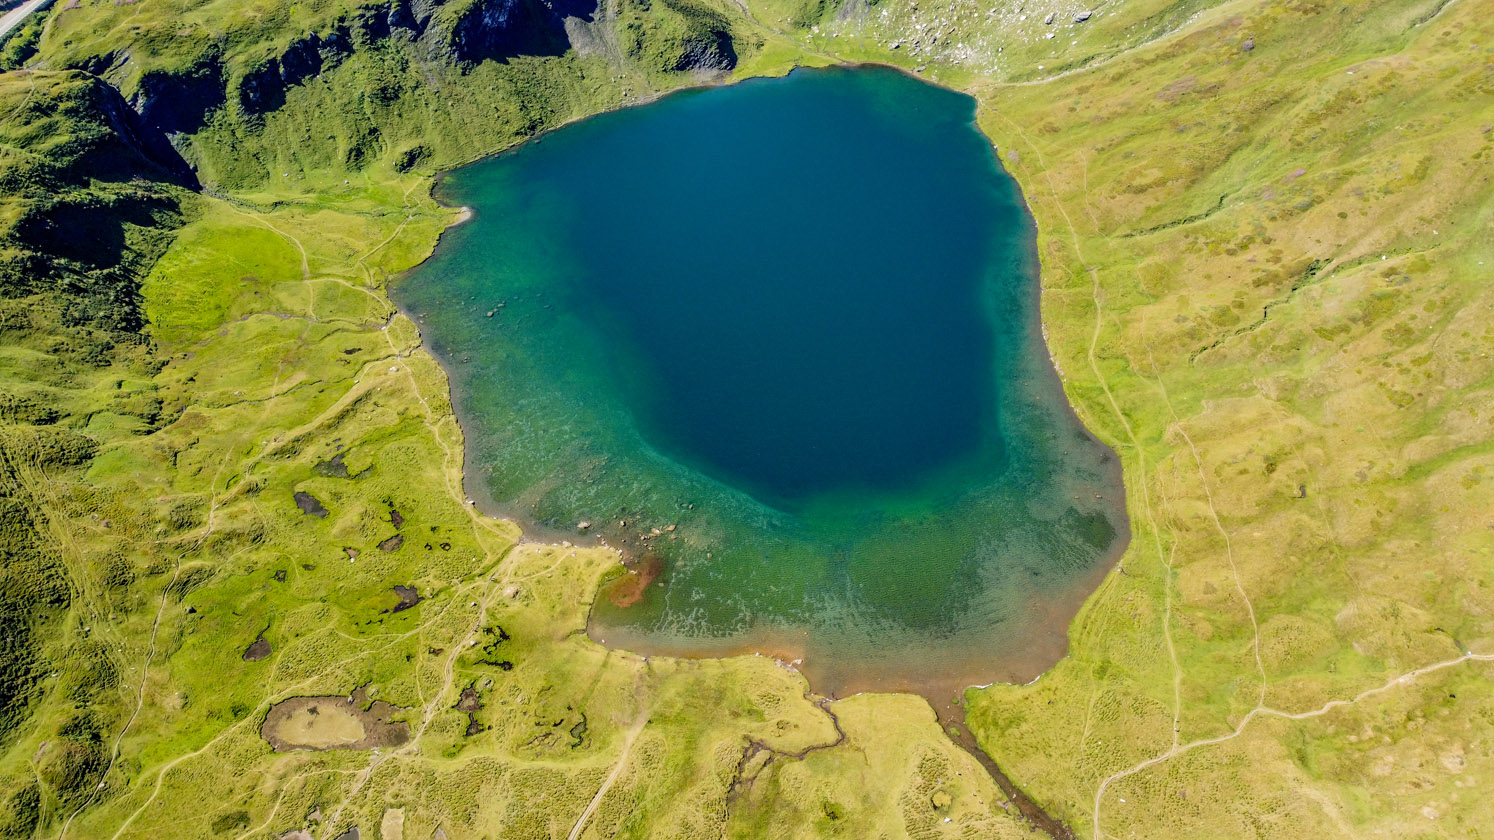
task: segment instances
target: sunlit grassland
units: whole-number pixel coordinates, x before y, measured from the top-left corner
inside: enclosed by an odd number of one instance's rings
[[[913,696],[861,696],[818,708],[801,676],[767,659],[647,660],[595,644],[582,633],[588,605],[617,558],[605,550],[522,542],[517,527],[476,514],[462,491],[462,443],[443,374],[385,295],[390,278],[421,260],[456,213],[429,200],[433,170],[508,146],[539,130],[690,82],[597,53],[493,62],[459,73],[373,50],[288,91],[283,107],[249,123],[224,115],[189,140],[188,154],[220,195],[184,198],[182,226],[141,286],[152,346],[104,346],[43,296],[0,301],[3,480],[38,526],[71,600],[36,603],[49,658],[28,723],[0,743],[7,820],[33,796],[39,837],[274,837],[309,825],[320,836],[402,820],[403,837],[456,836],[1021,836],[993,784]],[[1494,489],[1491,156],[1494,152],[1493,28],[1475,2],[1133,3],[1072,25],[1073,8],[1055,6],[1063,38],[1043,39],[1042,11],[883,3],[839,10],[775,1],[717,8],[742,38],[737,78],[834,60],[888,60],[978,97],[980,121],[1038,218],[1046,336],[1076,412],[1124,458],[1134,542],[1071,627],[1071,655],[1033,684],[970,691],[969,726],[1015,781],[1082,835],[1154,837],[1467,836],[1494,822],[1483,789],[1494,771],[1489,663],[1460,657],[1494,653]],[[144,3],[63,9],[40,42],[44,56],[84,56],[130,42],[137,70],[190,68],[212,22],[222,22],[230,76],[333,21],[349,4]],[[360,686],[401,708],[414,738],[396,750],[272,753],[257,731],[268,706],[290,696],[345,693]],[[57,80],[3,76],[12,114]],[[912,31],[938,17],[950,21],[936,48],[911,54]],[[416,586],[423,602],[397,613],[394,584]],[[263,633],[273,653],[252,663],[241,654]],[[469,686],[482,702],[472,718],[454,707]],[[326,506],[325,519],[301,513],[298,491]],[[29,575],[37,557],[17,549],[6,561]],[[986,38],[978,61],[955,49]]]
[[[1035,685],[972,692],[971,725],[997,760],[1074,826],[1115,836],[1303,836],[1364,831],[1400,836],[1455,836],[1490,822],[1486,804],[1467,790],[1494,767],[1482,733],[1494,708],[1486,661],[1415,672],[1491,648],[1494,492],[1485,479],[1491,458],[1488,266],[1494,266],[1487,156],[1493,107],[1487,24],[1468,3],[1263,6],[1129,54],[1097,70],[1033,87],[978,85],[983,125],[1022,184],[1039,222],[1048,341],[1079,413],[1125,457],[1134,545],[1071,628],[1071,656]]]
[[[568,835],[607,778],[611,778],[577,836],[697,836],[724,831],[756,836],[765,825],[874,832],[890,826],[976,825],[992,837],[1021,832],[976,762],[944,738],[926,705],[914,698],[865,698],[833,717],[807,700],[804,678],[766,658],[652,662],[601,647],[582,633],[589,600],[617,562],[611,551],[520,543],[517,528],[474,513],[461,490],[462,442],[450,410],[444,373],[420,347],[417,330],[385,302],[386,279],[422,258],[454,214],[427,199],[421,178],[392,176],[334,200],[260,194],[267,208],[205,198],[145,282],[144,295],[162,368],[147,382],[176,419],[152,435],[108,434],[85,473],[54,484],[73,494],[55,508],[71,577],[81,583],[99,620],[68,632],[103,643],[125,669],[151,664],[147,681],[127,669],[109,692],[112,702],[134,716],[97,800],[70,825],[69,836],[275,835],[304,826],[317,808],[327,825],[375,830],[389,810],[402,812],[406,835]],[[347,693],[366,684],[370,696],[402,707],[414,737],[408,746],[380,753],[341,751],[273,754],[257,732],[267,707],[287,696]],[[82,801],[42,787],[44,832],[55,834]],[[759,784],[736,791],[746,737],[761,745]],[[52,685],[43,718],[78,715],[66,681]],[[34,735],[11,746],[11,757],[34,756],[44,775],[55,749]],[[396,614],[395,584],[417,586],[423,602]],[[329,511],[323,520],[301,512],[292,496],[308,492]],[[246,663],[242,653],[261,633],[274,649],[267,659]],[[482,699],[472,718],[453,708],[468,687]],[[349,478],[325,467],[338,454]],[[390,552],[378,547],[398,535],[404,543]]]

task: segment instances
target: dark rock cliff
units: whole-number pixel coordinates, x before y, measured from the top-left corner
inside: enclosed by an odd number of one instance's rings
[[[478,0],[456,15],[449,33],[444,38],[450,57],[456,61],[469,64],[485,60],[504,60],[520,55],[561,55],[571,47],[564,25],[566,17],[591,22],[596,11],[596,4],[590,0]]]
[[[246,72],[239,83],[238,98],[242,111],[247,114],[258,114],[277,109],[283,105],[286,90],[320,74],[324,70],[333,68],[354,51],[354,44],[349,25],[341,25],[325,35],[314,33],[295,42],[279,57],[268,59],[265,63]]]
[[[0,146],[13,152],[0,159],[0,190],[9,197],[10,213],[0,233],[0,296],[13,297],[46,292],[58,292],[66,322],[92,325],[107,331],[134,332],[143,322],[138,299],[138,280],[163,250],[170,230],[179,224],[181,188],[197,187],[191,171],[162,134],[128,106],[116,90],[99,78],[75,71],[32,74],[0,87],[0,103],[13,101],[18,133],[0,129]]]
[[[397,0],[391,3],[365,7],[326,33],[312,33],[293,42],[284,52],[244,72],[237,83],[237,99],[242,113],[254,116],[283,106],[286,90],[337,66],[355,51],[390,39],[417,44],[422,59],[467,67],[486,60],[502,61],[522,55],[563,55],[571,46],[564,27],[567,17],[590,22],[596,10],[595,0],[468,0],[464,2],[433,2],[429,0]],[[222,102],[194,88],[186,78],[172,94],[211,108]],[[146,109],[158,99],[151,95]]]
[[[679,71],[728,71],[736,66],[737,57],[730,32],[724,27],[707,27],[694,37],[686,39],[682,42],[683,48],[672,69]]]
[[[146,70],[130,88],[130,103],[150,127],[168,136],[189,135],[202,129],[218,109],[230,104],[253,125],[259,117],[282,106],[288,91],[337,66],[359,51],[389,45],[410,49],[413,60],[449,65],[462,72],[484,61],[506,61],[521,56],[559,56],[571,49],[566,21],[596,22],[598,0],[387,0],[355,8],[324,30],[298,37],[278,54],[254,60],[223,55],[217,42],[204,43],[186,70]],[[735,66],[737,57],[728,21],[718,13],[686,3],[660,3],[660,11],[684,26],[644,22],[632,34],[636,43],[653,42],[659,48],[632,51],[635,58],[646,58],[652,66],[665,71],[726,71]],[[111,54],[76,60],[72,67],[112,78],[128,57]]]
[[[131,104],[147,124],[167,135],[193,133],[205,125],[210,113],[225,102],[224,71],[221,60],[217,55],[209,54],[201,59],[185,72],[170,73],[152,70],[143,74],[130,98]]]
[[[718,73],[731,70],[738,62],[730,21],[718,10],[694,0],[617,0],[620,4],[620,41],[628,55],[645,65],[668,71]]]

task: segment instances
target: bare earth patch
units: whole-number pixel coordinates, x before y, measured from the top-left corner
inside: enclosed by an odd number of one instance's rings
[[[368,702],[364,689],[360,688],[349,696],[317,696],[289,698],[271,707],[261,728],[261,735],[275,751],[351,749],[363,750],[402,745],[409,740],[409,727],[404,721],[390,721],[391,716],[401,709],[383,701]]]

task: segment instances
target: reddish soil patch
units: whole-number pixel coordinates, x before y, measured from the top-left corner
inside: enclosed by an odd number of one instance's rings
[[[657,554],[645,554],[638,564],[608,586],[607,597],[612,604],[620,608],[630,607],[642,599],[648,585],[654,582],[662,571],[662,560]]]

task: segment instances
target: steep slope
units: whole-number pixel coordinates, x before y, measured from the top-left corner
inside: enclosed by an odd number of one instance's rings
[[[404,170],[445,166],[500,148],[558,123],[681,84],[672,79],[730,72],[742,51],[758,49],[763,41],[714,0],[601,7],[592,0],[478,0],[334,2],[266,8],[240,0],[197,2],[157,0],[143,7],[103,2],[56,11],[33,65],[84,69],[114,83],[147,123],[172,138],[208,185],[242,189],[278,179],[360,171],[376,163]],[[606,47],[623,44],[615,57]]]
[[[0,314],[0,540],[6,669],[0,673],[0,835],[59,837],[382,836],[1026,836],[1003,797],[914,697],[816,701],[793,671],[767,660],[649,661],[593,644],[579,631],[611,554],[528,542],[467,506],[445,377],[383,294],[387,278],[421,260],[452,215],[425,198],[435,168],[497,150],[564,121],[699,80],[840,58],[895,62],[981,98],[980,122],[1025,190],[1039,224],[1047,337],[1077,411],[1125,457],[1134,544],[1072,627],[1072,655],[1034,685],[971,691],[967,724],[1013,780],[1082,837],[1465,836],[1494,820],[1476,787],[1490,770],[1491,538],[1489,308],[1491,107],[1490,23],[1467,0],[1166,2],[1067,6],[680,0],[570,6],[523,0],[406,3],[103,0],[54,8],[27,63],[51,71],[0,75],[5,296]],[[260,733],[270,708],[292,697],[344,698],[361,687],[364,700],[392,703],[409,740],[380,749],[274,752]]]
[[[56,718],[53,707],[60,695],[85,703],[117,679],[108,655],[66,621],[83,592],[57,543],[63,513],[54,506],[61,486],[92,458],[98,444],[83,428],[94,421],[147,431],[161,420],[161,406],[147,388],[122,387],[124,377],[149,375],[149,354],[142,342],[141,280],[169,244],[170,232],[183,222],[183,204],[191,200],[191,176],[169,145],[143,125],[112,88],[83,73],[4,73],[0,82],[0,182],[0,468],[0,722],[0,745],[13,746],[38,716],[57,726],[54,759],[37,762],[34,772],[61,798],[81,797],[102,761],[101,742],[108,715]],[[27,836],[36,825],[43,795],[35,783],[10,787],[0,819],[0,835]]]

